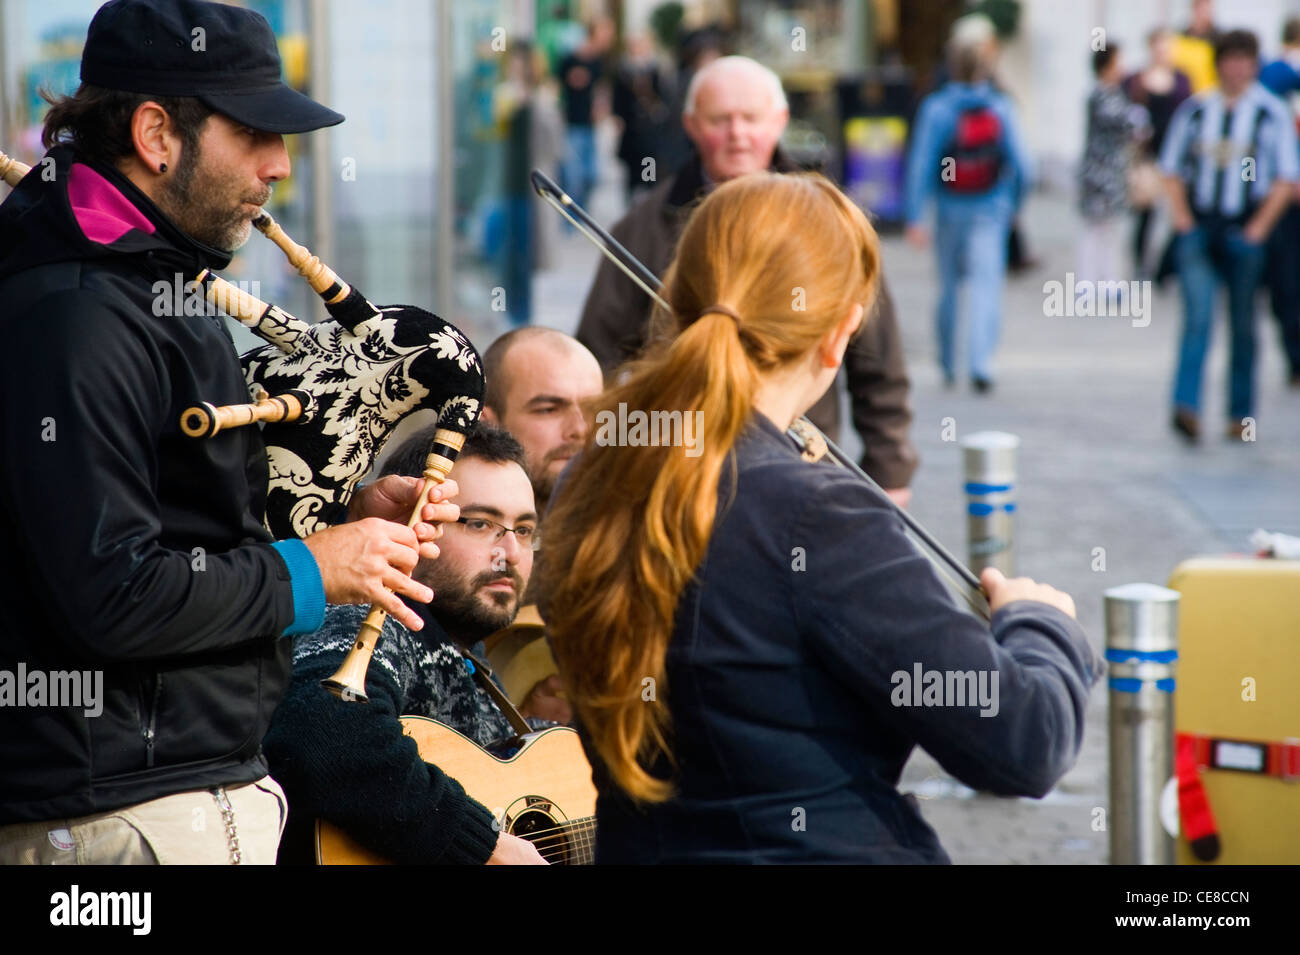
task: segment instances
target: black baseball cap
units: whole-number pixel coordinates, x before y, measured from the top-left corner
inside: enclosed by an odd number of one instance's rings
[[[238,123],[260,131],[276,133],[301,133],[342,123],[344,117],[287,86],[281,79],[281,64],[274,35],[266,19],[254,11],[206,0],[113,0],[100,8],[91,21],[81,63],[81,81],[99,87],[161,96],[194,97]]]

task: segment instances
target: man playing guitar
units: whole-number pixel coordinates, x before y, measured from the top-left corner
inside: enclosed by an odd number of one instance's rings
[[[507,432],[481,425],[468,437],[456,464],[460,520],[446,525],[437,560],[422,560],[412,575],[435,592],[435,604],[413,605],[426,624],[418,634],[388,619],[366,678],[367,703],[338,700],[320,682],[336,670],[351,646],[367,608],[360,605],[329,607],[323,628],[295,641],[292,681],[263,745],[270,763],[288,796],[291,812],[279,853],[280,863],[311,862],[314,825],[318,817],[336,825],[362,847],[397,863],[544,864],[534,845],[505,831],[489,810],[467,794],[460,783],[423,758],[398,718],[413,715],[435,719],[481,745],[513,735],[512,726],[464,652],[514,620],[532,568],[537,516],[522,448]],[[434,431],[426,428],[399,446],[384,468],[385,474],[420,475]]]

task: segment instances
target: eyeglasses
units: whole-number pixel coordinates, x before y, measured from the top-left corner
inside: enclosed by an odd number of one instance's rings
[[[462,517],[457,518],[457,523],[464,525],[468,534],[471,538],[485,543],[490,542],[494,543],[501,540],[507,531],[513,533],[521,546],[533,550],[538,548],[540,541],[537,529],[529,524],[512,528],[498,522],[481,517]]]

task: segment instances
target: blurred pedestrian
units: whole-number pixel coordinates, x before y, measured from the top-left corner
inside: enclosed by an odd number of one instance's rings
[[[1172,38],[1171,53],[1173,64],[1190,78],[1192,92],[1199,93],[1210,89],[1217,83],[1216,68],[1216,45],[1221,33],[1214,23],[1212,0],[1193,0],[1190,21],[1183,31]]]
[[[536,164],[538,134],[546,132],[545,106],[538,107],[537,87],[539,78],[532,44],[521,40],[512,45],[503,62],[504,75],[493,96],[493,114],[503,133],[505,159],[501,189],[504,212],[502,227],[492,250],[499,266],[505,295],[505,310],[511,323],[516,326],[528,324],[531,319],[531,279],[537,251],[530,172]]]
[[[997,29],[992,20],[980,13],[971,13],[954,21],[949,37],[950,43],[975,47],[988,65],[988,81],[995,89],[1010,96],[1011,92],[997,80],[997,57],[1001,50],[997,41]],[[1010,228],[1006,234],[1006,269],[1010,273],[1027,272],[1040,263],[1031,252],[1018,214],[1012,214]],[[949,82],[944,63],[944,82]]]
[[[607,18],[601,17],[590,21],[585,41],[560,61],[558,71],[563,94],[568,146],[563,178],[564,189],[580,205],[585,207],[598,177],[598,157],[595,132],[597,102],[596,93],[604,74],[604,62],[612,43],[614,32],[613,23]]]
[[[665,163],[658,171],[660,178],[665,179],[675,175],[691,162],[694,154],[694,146],[687,134],[683,120],[686,96],[695,75],[712,61],[721,57],[727,46],[727,35],[720,26],[712,24],[683,34],[678,42],[676,75],[674,79],[668,127],[662,149],[665,156]]]
[[[531,167],[539,169],[554,180],[559,181],[567,147],[566,128],[561,107],[559,88],[548,67],[546,54],[539,48],[534,48],[531,57],[532,82],[530,95],[531,115],[529,144],[531,155]],[[560,216],[532,214],[531,219],[533,248],[532,265],[534,272],[556,267],[557,244],[564,221]],[[536,202],[529,179],[527,189],[530,202]]]
[[[1144,111],[1130,103],[1121,87],[1122,68],[1119,44],[1111,40],[1104,48],[1093,52],[1092,64],[1097,83],[1087,100],[1084,154],[1079,170],[1080,209],[1084,222],[1080,235],[1079,278],[1089,282],[1118,282],[1120,278],[1119,254],[1122,244],[1121,231],[1128,205],[1129,171],[1136,142],[1149,125]]]
[[[1190,82],[1185,74],[1173,67],[1172,52],[1173,34],[1166,28],[1156,28],[1147,36],[1149,59],[1145,68],[1129,77],[1123,86],[1130,101],[1146,110],[1150,126],[1150,135],[1141,141],[1133,173],[1130,177],[1130,198],[1136,214],[1132,246],[1135,265],[1140,276],[1155,273],[1158,281],[1163,273],[1173,274],[1172,241],[1168,242],[1156,267],[1150,270],[1147,265],[1147,241],[1163,192],[1157,161],[1174,112],[1191,93]]]
[[[960,17],[952,24],[949,37],[949,46],[967,46],[977,49],[987,64],[988,81],[995,90],[1011,95],[999,82],[997,75],[997,63],[1000,50],[996,27],[989,17],[978,13]],[[1040,261],[1030,253],[1018,215],[1014,213],[1007,233],[1006,246],[1006,271],[1013,274],[1034,269]],[[948,58],[943,58],[936,69],[932,88],[936,90],[951,79]]]
[[[544,55],[548,71],[557,75],[561,59],[582,44],[588,30],[580,21],[570,18],[569,5],[564,0],[551,5],[549,16],[540,16],[536,34],[536,45]],[[538,12],[541,13],[542,4],[538,3]]]
[[[915,124],[907,168],[906,205],[907,238],[915,247],[924,249],[930,239],[922,221],[932,200],[936,207],[935,248],[941,288],[935,320],[939,359],[946,385],[956,382],[956,338],[958,288],[963,279],[969,280],[967,364],[976,393],[988,392],[993,386],[992,359],[999,335],[1007,253],[1007,233],[1026,186],[1030,169],[1009,98],[990,83],[991,65],[987,45],[955,31],[947,52],[950,80],[923,101]]]
[[[616,155],[626,166],[626,197],[629,204],[639,190],[652,188],[657,181],[660,166],[665,159],[664,139],[671,116],[669,98],[671,94],[670,85],[659,64],[653,41],[648,34],[639,33],[629,39],[625,56],[617,72],[612,92],[612,112],[623,124]]]
[[[1300,389],[1300,270],[1296,266],[1297,253],[1300,249],[1300,194],[1296,194],[1270,236],[1266,280],[1270,289],[1272,310],[1277,321],[1288,365],[1288,379],[1291,387]],[[1288,104],[1294,118],[1300,98],[1300,17],[1287,19],[1283,32],[1283,49],[1281,57],[1265,66],[1260,73],[1260,83]]]
[[[1287,107],[1257,82],[1258,44],[1253,33],[1237,29],[1221,36],[1214,52],[1220,86],[1185,101],[1175,113],[1160,157],[1170,200],[1171,219],[1177,238],[1177,259],[1184,302],[1184,317],[1174,389],[1173,428],[1190,441],[1199,438],[1202,370],[1210,339],[1216,293],[1221,282],[1228,292],[1231,341],[1228,437],[1244,437],[1254,413],[1254,296],[1264,268],[1266,240],[1291,198],[1300,170],[1296,130]]]

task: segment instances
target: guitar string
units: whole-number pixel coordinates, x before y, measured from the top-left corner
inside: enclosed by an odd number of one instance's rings
[[[549,849],[545,852],[539,851],[539,856],[546,860],[561,858],[567,855],[576,858],[586,858],[590,855],[589,851],[592,847],[588,846],[575,845],[571,847],[560,847]]]
[[[553,850],[539,851],[539,856],[549,862],[566,857],[570,859],[572,864],[586,864],[592,856],[591,847],[575,846],[569,848],[558,848]]]
[[[535,834],[530,833],[520,836],[535,845],[540,845],[548,847],[557,844],[563,845],[568,843],[577,844],[586,844],[580,833],[575,833],[568,835],[562,833],[549,835],[545,836],[541,838],[537,838]]]
[[[524,838],[538,847],[538,851],[547,850],[551,848],[567,846],[587,846],[591,844],[575,832],[575,837],[570,838],[565,835],[548,835],[540,839],[534,838],[529,834],[519,838]]]
[[[571,838],[562,833],[555,835],[548,835],[541,839],[535,838],[537,834],[531,833],[524,837],[537,849],[541,858],[551,863],[568,857],[571,864],[585,864],[594,859],[594,844],[589,837],[589,826],[581,830],[575,830],[568,834]]]
[[[563,846],[544,851],[539,850],[539,855],[548,861],[564,860],[571,864],[579,864],[587,859],[588,855],[582,846],[576,845],[570,846]]]
[[[568,855],[586,857],[594,848],[594,843],[590,836],[594,829],[594,816],[576,820],[566,826],[560,826],[523,835],[535,846],[560,840],[558,845],[544,845],[538,849],[539,856],[548,861]]]
[[[561,854],[571,851],[580,852],[594,848],[594,843],[581,839],[565,839],[552,837],[552,840],[540,841],[531,839],[527,840],[544,856],[549,853],[557,853]]]
[[[595,816],[580,818],[561,825],[546,829],[536,830],[525,835],[529,837],[568,831],[574,833],[595,831]]]

